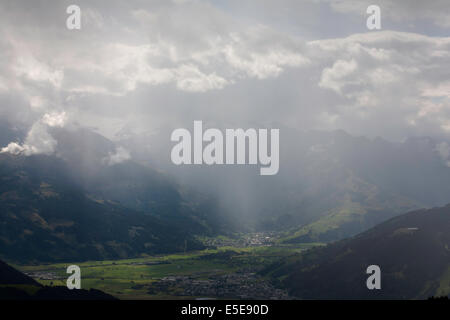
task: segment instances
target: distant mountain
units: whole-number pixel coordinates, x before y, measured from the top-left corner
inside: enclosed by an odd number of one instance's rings
[[[415,209],[444,205],[449,202],[450,178],[449,162],[445,158],[445,141],[424,137],[412,137],[402,142],[393,142],[378,138],[357,137],[342,131],[303,131],[273,124],[280,129],[280,169],[278,174],[273,176],[259,176],[257,166],[175,166],[168,159],[173,144],[169,143],[171,128],[134,135],[128,131],[120,141],[141,161],[151,162],[157,168],[162,168],[187,185],[218,198],[218,211],[234,223],[234,229],[287,231],[284,238],[285,242],[327,242],[355,235],[392,217]],[[267,124],[240,124],[236,128],[267,127]]]
[[[136,211],[146,212],[170,224],[189,229],[192,234],[211,234],[223,227],[224,223],[221,216],[216,213],[214,199],[194,190],[188,186],[183,186],[179,184],[169,175],[157,170],[152,162],[146,161],[138,162],[131,158],[127,145],[116,144],[101,135],[86,128],[58,129],[54,128],[52,134],[58,142],[56,155],[67,163],[73,180],[98,199],[111,200],[119,203],[123,206]],[[122,150],[122,156],[118,150]]]
[[[397,215],[419,208],[441,205],[449,201],[447,192],[450,188],[450,169],[446,160],[437,150],[438,141],[428,138],[412,138],[402,143],[352,136],[342,131],[328,132],[303,132],[286,128],[280,128],[280,173],[274,176],[260,176],[253,166],[176,166],[170,163],[170,132],[163,132],[156,136],[149,135],[136,140],[128,134],[126,139],[114,142],[87,128],[72,126],[68,128],[49,128],[51,135],[58,143],[52,156],[36,155],[28,157],[0,153],[0,201],[0,243],[6,248],[0,250],[0,256],[44,260],[72,257],[79,259],[99,257],[126,257],[138,254],[198,248],[199,244],[191,239],[196,235],[211,235],[253,230],[274,230],[284,232],[281,242],[327,242],[355,235]],[[0,121],[0,132],[7,137],[6,141],[23,141],[23,132]],[[35,250],[41,246],[46,250]]]
[[[15,269],[4,262],[0,260],[0,300],[114,300],[115,298],[101,291],[92,289],[88,290],[81,289],[79,290],[70,290],[65,287],[53,287],[43,286],[31,278]]]
[[[130,257],[145,253],[150,254],[203,248],[201,244],[193,239],[196,234],[211,235],[225,226],[215,208],[214,199],[192,189],[181,186],[166,174],[152,168],[149,163],[139,163],[131,159],[126,148],[116,144],[90,129],[73,126],[69,128],[49,128],[49,132],[57,142],[54,154],[25,156],[0,153],[0,257],[20,262],[35,261],[77,260]],[[23,134],[5,122],[0,122],[0,131],[3,135],[3,146],[12,141],[23,142]]]
[[[403,142],[390,142],[380,138],[373,139],[352,136],[342,131],[333,132],[313,132],[297,133],[298,137],[297,141],[286,141],[285,153],[286,166],[290,168],[297,166],[289,184],[290,204],[297,208],[297,213],[288,212],[292,220],[301,225],[292,229],[286,235],[285,242],[327,242],[355,235],[381,222],[400,214],[419,208],[446,205],[450,200],[447,190],[450,190],[450,168],[436,149],[440,142],[430,138],[411,138]],[[289,132],[288,140],[295,136],[296,132]],[[291,181],[297,176],[297,182]]]
[[[424,299],[433,296],[449,296],[450,289],[450,204],[444,207],[414,211],[394,218],[352,238],[330,244],[325,247],[317,248],[266,269],[265,274],[270,275],[275,279],[280,279],[282,285],[288,288],[292,295],[305,299]],[[381,290],[368,290],[366,286],[367,275],[366,270],[369,265],[378,265],[381,269]]]

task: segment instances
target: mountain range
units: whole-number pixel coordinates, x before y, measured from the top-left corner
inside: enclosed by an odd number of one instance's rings
[[[126,258],[140,255],[183,251],[203,248],[202,244],[194,239],[195,234],[208,234],[212,232],[207,220],[211,218],[207,214],[208,200],[200,196],[185,198],[180,187],[166,175],[151,168],[132,161],[125,161],[108,165],[104,160],[116,151],[115,145],[104,137],[89,130],[77,128],[71,131],[56,130],[51,134],[58,140],[58,148],[54,154],[39,154],[31,155],[0,153],[0,257],[17,262],[51,261]],[[8,139],[14,139],[14,134],[19,132],[3,126],[0,131],[9,133]]]
[[[175,166],[167,159],[172,146],[166,141],[170,134],[170,128],[146,134],[141,133],[133,135],[129,130],[118,137],[117,142],[128,147],[135,158],[171,173],[173,177],[216,199],[219,212],[227,218],[234,230],[276,230],[284,233],[283,242],[303,242],[332,241],[355,235],[397,215],[416,209],[444,205],[449,202],[448,191],[450,187],[450,169],[448,165],[448,144],[444,141],[427,137],[413,137],[396,142],[383,139],[353,136],[341,130],[328,132],[320,131],[304,131],[275,124],[270,125],[252,124],[252,127],[280,128],[280,170],[277,175],[262,177],[257,174],[257,169],[250,166]]]
[[[353,236],[395,216],[414,209],[442,205],[447,202],[450,188],[450,169],[437,148],[440,142],[429,138],[412,138],[402,142],[390,142],[379,138],[373,139],[352,136],[342,131],[330,132],[302,131],[280,128],[280,173],[275,176],[260,176],[251,168],[240,166],[227,167],[175,166],[167,160],[171,144],[163,142],[164,132],[147,136],[145,142],[128,135],[113,142],[91,129],[77,126],[67,128],[49,128],[49,133],[57,143],[53,153],[32,155],[0,153],[0,257],[11,261],[24,262],[127,258],[145,254],[152,254],[199,249],[203,247],[195,236],[226,234],[238,232],[269,230],[281,233],[280,243],[310,242],[329,242]],[[1,141],[4,146],[12,141],[24,142],[25,132],[2,121],[0,125]]]

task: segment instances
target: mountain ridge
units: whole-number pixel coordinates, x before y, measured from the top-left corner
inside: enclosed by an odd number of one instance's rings
[[[444,207],[417,210],[395,217],[351,238],[335,242],[321,248],[316,248],[266,269],[264,273],[280,280],[281,284],[289,289],[292,295],[305,299],[421,299],[433,296],[446,296],[450,294],[450,217],[450,204]],[[366,268],[370,265],[378,265],[381,269],[381,290],[368,290],[366,286]]]

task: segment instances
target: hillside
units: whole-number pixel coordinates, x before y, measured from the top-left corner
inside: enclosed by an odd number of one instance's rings
[[[434,296],[445,296],[450,294],[450,204],[444,207],[415,211],[396,217],[352,238],[333,243],[321,248],[317,248],[266,269],[264,273],[280,280],[283,286],[287,287],[292,295],[306,299],[419,299]],[[366,268],[370,265],[379,265],[381,269],[381,290],[368,290],[366,286],[367,275]]]
[[[31,278],[15,269],[4,262],[0,260],[0,300],[53,300],[57,299],[62,300],[113,300],[115,298],[101,291],[92,289],[88,290],[81,289],[79,290],[70,290],[65,287],[53,287],[43,286]]]
[[[0,256],[5,259],[21,262],[102,259],[111,259],[135,256],[143,253],[152,254],[164,252],[172,252],[200,248],[200,244],[193,240],[186,230],[171,224],[148,213],[127,208],[117,202],[98,198],[90,194],[72,179],[70,170],[64,161],[56,157],[40,155],[28,157],[0,154]]]
[[[24,285],[40,286],[39,283],[34,280],[26,275],[22,273],[10,266],[6,263],[0,260],[0,284],[3,285],[19,284]]]
[[[439,141],[425,137],[410,138],[403,142],[392,142],[379,138],[356,137],[341,131],[334,132],[310,132],[299,135],[299,142],[285,141],[293,147],[288,149],[285,158],[289,158],[292,166],[295,162],[298,167],[297,181],[292,181],[289,191],[293,203],[297,202],[297,212],[289,214],[292,220],[297,221],[298,225],[287,232],[283,240],[285,243],[320,242],[332,241],[349,237],[364,231],[388,219],[415,209],[445,205],[448,201],[447,191],[450,187],[450,170],[436,150]]]
[[[285,232],[284,240],[289,243],[320,242],[332,241],[353,236],[397,215],[421,208],[445,205],[449,201],[448,194],[450,187],[450,170],[444,157],[437,149],[443,142],[437,139],[425,137],[411,137],[402,142],[389,141],[385,139],[351,135],[342,130],[326,131],[302,130],[280,125],[280,169],[278,175],[261,177],[253,166],[174,166],[167,158],[171,151],[172,144],[166,142],[171,132],[167,129],[145,134],[127,135],[126,139],[121,140],[139,161],[147,162],[166,171],[184,183],[216,197],[221,215],[234,222],[234,226],[244,232],[257,230]],[[258,127],[264,124],[254,124]]]
[[[184,186],[179,184],[169,175],[161,171],[150,161],[134,161],[134,155],[128,154],[128,146],[117,144],[90,129],[78,127],[70,129],[53,128],[52,135],[58,143],[56,155],[65,162],[70,169],[68,173],[72,180],[97,199],[114,201],[129,209],[147,213],[169,224],[180,228],[189,229],[192,234],[215,233],[223,224],[222,217],[216,213],[214,200],[201,193],[191,190],[190,186]]]

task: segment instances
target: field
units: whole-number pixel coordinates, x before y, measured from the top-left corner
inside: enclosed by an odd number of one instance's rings
[[[267,279],[259,275],[258,271],[278,260],[296,254],[316,244],[299,244],[295,245],[273,245],[241,247],[224,246],[214,249],[209,249],[193,252],[156,256],[144,256],[134,259],[103,261],[74,262],[27,266],[16,265],[15,267],[31,276],[42,284],[55,286],[60,285],[65,286],[68,275],[66,271],[67,267],[72,264],[78,265],[81,269],[81,286],[85,289],[95,288],[101,290],[121,299],[168,299],[207,298],[263,298],[282,299],[289,298],[286,292],[277,288]]]

